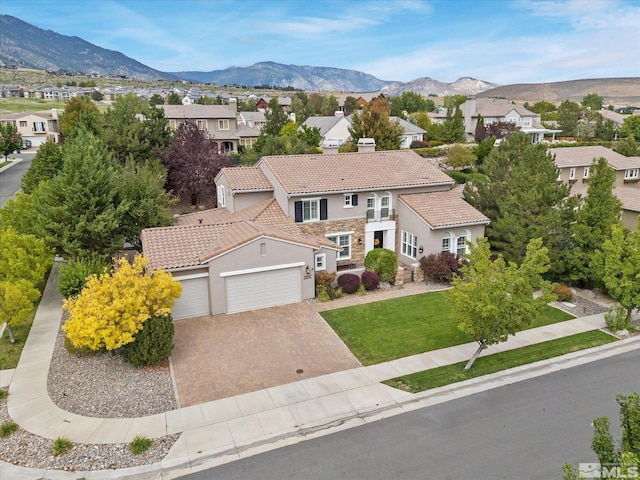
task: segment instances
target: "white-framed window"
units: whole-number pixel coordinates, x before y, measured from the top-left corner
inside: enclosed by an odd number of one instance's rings
[[[337,234],[331,234],[326,236],[329,240],[343,247],[342,251],[337,252],[337,259],[340,260],[351,259],[351,233],[339,233]]]
[[[625,174],[624,178],[627,179],[638,179],[639,177],[639,169],[627,169],[626,171],[625,169]]]
[[[583,178],[588,178],[589,176],[590,167],[584,167]]]
[[[576,175],[576,170],[575,168],[571,168],[569,172],[569,180],[575,179]]]
[[[451,238],[447,233],[447,236],[443,237],[442,242],[442,251],[446,251],[450,252],[451,250]]]
[[[402,233],[401,249],[401,253],[413,259],[417,259],[417,238],[413,233],[407,232],[403,230]]]
[[[19,123],[20,127],[25,128],[27,127],[27,121],[20,121]]]
[[[344,194],[344,208],[351,208],[358,205],[357,195],[355,194]]]
[[[217,188],[217,194],[218,206],[221,207],[225,207],[225,186],[220,184]]]
[[[221,130],[229,130],[229,120],[227,119],[219,119],[218,122],[218,129]]]
[[[199,130],[203,131],[207,130],[207,121],[205,120],[196,120],[196,123]]]
[[[43,122],[34,122],[33,125],[33,131],[36,132],[45,132],[45,123]]]
[[[388,218],[389,216],[390,204],[390,197],[389,193],[385,193],[381,198],[380,204],[381,206],[381,218]]]
[[[320,221],[320,199],[312,199],[308,200],[302,200],[302,214],[303,222]]]
[[[523,117],[523,126],[526,127],[530,127],[532,123],[530,117]]]
[[[390,217],[391,209],[391,196],[388,191],[378,195],[374,193],[369,194],[367,201],[367,219],[377,221],[385,220]]]
[[[462,258],[467,252],[467,247],[466,242],[467,238],[466,235],[462,235],[456,238],[456,256],[460,258]]]
[[[316,254],[314,259],[315,269],[317,271],[325,270],[326,268],[326,254]]]
[[[370,194],[367,199],[367,218],[369,219],[373,219],[375,215],[375,212],[376,198],[374,194]]]

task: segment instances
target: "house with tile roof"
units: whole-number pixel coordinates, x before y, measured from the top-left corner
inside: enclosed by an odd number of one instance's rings
[[[411,271],[419,272],[419,259],[425,255],[445,250],[461,255],[467,252],[467,241],[473,242],[484,235],[484,229],[489,220],[463,200],[458,193],[451,190],[454,182],[435,166],[410,150],[400,150],[263,157],[254,167],[224,167],[215,178],[219,203],[216,209],[183,215],[170,227],[144,229],[141,244],[151,267],[170,270],[183,286],[183,297],[175,304],[174,317],[236,312],[301,301],[315,297],[315,273],[323,270],[340,273],[363,267],[365,254],[374,248],[386,248],[397,252],[400,264]]]
[[[28,140],[33,147],[37,147],[44,143],[49,139],[58,144],[60,134],[57,109],[51,109],[51,112],[24,112],[12,113],[0,115],[0,124],[11,123],[17,128],[18,135],[19,133],[24,143]]]
[[[622,203],[621,219],[624,226],[631,230],[636,230],[640,213],[640,157],[626,157],[608,148],[601,146],[585,146],[583,147],[565,147],[549,149],[559,170],[558,182],[568,183],[572,184],[571,194],[587,195],[591,167],[594,161],[602,157],[606,159],[609,166],[613,168],[616,174],[614,193]]]

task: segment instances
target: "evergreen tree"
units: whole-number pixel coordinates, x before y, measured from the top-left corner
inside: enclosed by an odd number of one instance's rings
[[[65,109],[59,120],[59,128],[63,138],[72,136],[77,128],[83,128],[90,131],[96,135],[100,129],[100,119],[101,115],[95,103],[88,96],[78,96],[70,99],[65,102]]]
[[[567,100],[562,102],[558,108],[558,127],[562,130],[562,136],[576,136],[578,123],[580,116],[580,107],[577,103]]]
[[[61,171],[63,167],[63,160],[62,149],[49,138],[45,143],[41,145],[33,159],[29,168],[21,180],[21,187],[23,192],[28,194],[33,192],[41,182],[46,181],[51,179]]]
[[[439,140],[448,143],[461,143],[465,141],[465,126],[462,111],[456,106],[454,111],[450,108],[447,109],[447,114],[445,120],[441,126],[440,136]]]

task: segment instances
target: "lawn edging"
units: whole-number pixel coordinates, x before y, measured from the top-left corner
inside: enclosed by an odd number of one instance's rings
[[[412,410],[442,403],[514,383],[582,365],[634,350],[640,349],[640,336],[634,336],[603,345],[516,367],[485,375],[440,387],[413,394],[405,391],[408,397],[401,402],[405,411]]]

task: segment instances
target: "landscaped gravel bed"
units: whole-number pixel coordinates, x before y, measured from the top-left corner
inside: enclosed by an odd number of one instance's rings
[[[564,302],[556,301],[551,303],[551,305],[569,313],[577,317],[581,317],[588,316],[599,313],[603,313],[607,311],[608,307],[575,294],[570,302]]]

